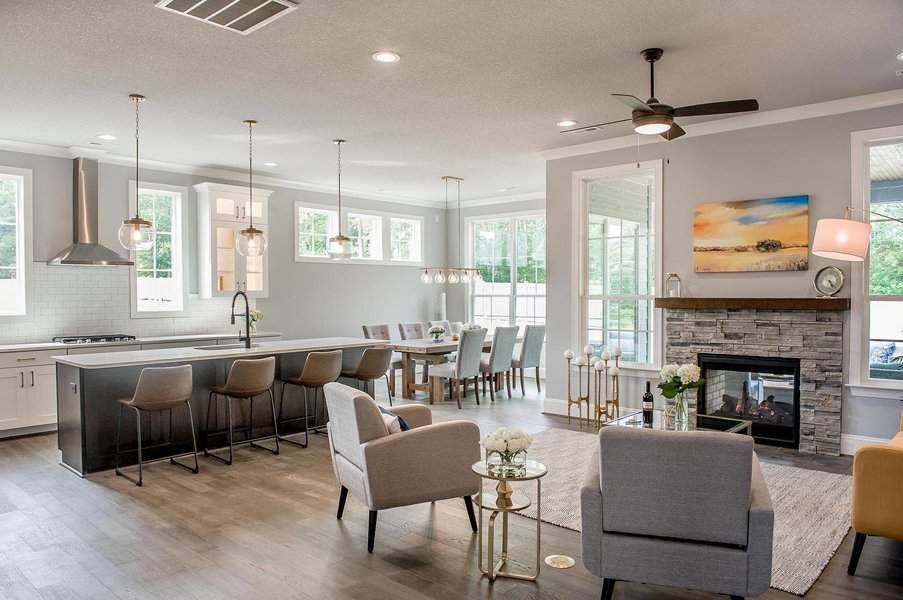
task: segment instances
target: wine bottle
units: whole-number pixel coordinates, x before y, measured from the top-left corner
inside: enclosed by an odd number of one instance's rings
[[[642,400],[643,420],[644,425],[649,426],[653,425],[653,420],[654,398],[651,392],[651,385],[648,380],[646,383],[646,390]]]

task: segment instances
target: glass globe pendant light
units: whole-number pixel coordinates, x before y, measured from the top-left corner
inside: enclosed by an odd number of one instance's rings
[[[258,122],[255,120],[246,120],[242,123],[248,126],[249,142],[249,191],[248,210],[250,219],[248,228],[241,229],[236,237],[236,243],[237,249],[240,255],[248,257],[262,256],[266,250],[267,246],[267,240],[263,231],[253,226],[253,126]]]
[[[135,104],[135,146],[136,150],[135,167],[135,199],[136,213],[134,217],[124,220],[118,229],[118,238],[121,245],[131,251],[141,251],[150,249],[154,243],[156,234],[153,223],[140,217],[139,192],[140,188],[139,179],[139,130],[140,126],[139,113],[139,105],[147,98],[138,94],[130,94],[129,99]]]
[[[334,260],[347,260],[351,258],[352,252],[352,240],[342,233],[341,185],[341,152],[342,144],[347,142],[344,138],[333,140],[337,147],[338,197],[338,232],[336,236],[329,238],[327,251],[329,256]]]

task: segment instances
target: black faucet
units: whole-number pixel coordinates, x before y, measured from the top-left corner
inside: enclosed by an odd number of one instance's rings
[[[234,295],[232,301],[230,320],[231,324],[235,325],[235,319],[236,315],[235,310],[235,304],[236,300],[239,296],[243,297],[245,305],[245,335],[244,340],[246,349],[251,349],[250,322],[250,307],[248,298],[244,291],[237,291]],[[241,336],[239,338],[241,341]]]

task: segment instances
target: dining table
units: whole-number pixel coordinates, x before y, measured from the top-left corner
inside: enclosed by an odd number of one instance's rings
[[[442,378],[432,378],[426,383],[420,383],[415,380],[415,361],[422,361],[429,364],[435,364],[447,362],[449,354],[457,351],[459,342],[451,336],[444,336],[437,341],[430,338],[401,340],[390,343],[394,350],[402,355],[402,397],[409,399],[413,398],[415,391],[429,391],[429,400],[431,404],[437,400],[441,401],[444,395],[443,382]],[[490,351],[492,344],[492,335],[486,335],[483,347],[484,351]],[[518,336],[517,343],[521,343],[522,337]]]

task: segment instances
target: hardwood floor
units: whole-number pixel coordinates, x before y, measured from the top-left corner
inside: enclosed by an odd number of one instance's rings
[[[200,474],[194,475],[163,462],[146,466],[143,489],[108,471],[83,481],[59,465],[55,436],[45,435],[0,442],[0,598],[170,598],[428,599],[495,598],[500,600],[537,599],[598,599],[602,583],[580,567],[579,533],[544,524],[542,554],[564,553],[577,559],[578,567],[561,571],[544,567],[537,584],[503,580],[490,584],[476,573],[476,535],[471,533],[463,501],[452,500],[380,512],[374,554],[366,551],[368,510],[350,494],[342,522],[334,518],[340,489],[334,479],[325,436],[313,436],[308,450],[285,444],[279,456],[246,447],[239,448],[232,468],[202,457]],[[883,600],[903,598],[903,544],[881,539],[868,539],[856,578],[845,575],[853,537],[850,533],[807,598],[818,600],[864,598]],[[477,421],[485,433],[501,425],[517,425],[536,431],[551,427],[567,427],[565,419],[540,415],[540,398],[528,392],[528,397],[498,395],[495,404],[474,405],[472,391],[459,412],[452,402],[433,406],[436,421],[463,418]],[[850,471],[850,458],[809,457],[770,448],[760,448],[762,459],[839,472]],[[614,597],[619,600],[719,598],[713,595],[634,584],[618,584]],[[524,518],[512,518],[512,555],[521,568],[531,559],[535,522]],[[772,590],[761,598],[790,599],[791,595]],[[385,401],[385,388],[379,388],[378,397]]]

